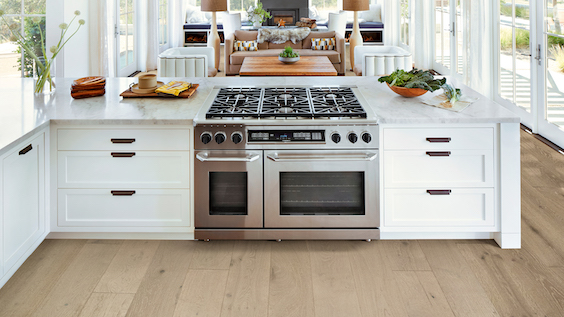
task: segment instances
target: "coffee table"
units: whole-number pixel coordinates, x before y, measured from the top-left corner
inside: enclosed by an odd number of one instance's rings
[[[299,61],[291,64],[286,64],[278,60],[278,57],[245,57],[238,75],[243,76],[337,76],[337,71],[327,56],[301,56]]]

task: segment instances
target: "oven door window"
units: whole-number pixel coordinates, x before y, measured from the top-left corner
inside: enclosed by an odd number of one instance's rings
[[[248,208],[247,193],[248,187],[247,172],[209,172],[209,203],[210,201],[209,211],[210,215],[248,215]]]
[[[365,215],[365,195],[364,172],[280,172],[280,215]]]

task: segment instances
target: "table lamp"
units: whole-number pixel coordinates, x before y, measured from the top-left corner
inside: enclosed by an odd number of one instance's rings
[[[213,47],[215,56],[215,67],[219,72],[220,50],[220,40],[217,28],[216,12],[227,11],[227,0],[201,0],[201,11],[208,12],[212,12],[212,22],[210,34],[208,37],[207,44],[208,47]]]
[[[348,11],[354,11],[354,15],[353,30],[349,39],[350,63],[352,69],[354,66],[354,48],[359,45],[362,46],[363,42],[361,34],[359,29],[358,16],[358,11],[365,11],[369,10],[369,0],[343,0],[343,10]]]

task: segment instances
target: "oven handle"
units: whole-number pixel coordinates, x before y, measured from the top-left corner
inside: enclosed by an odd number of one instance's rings
[[[270,155],[266,155],[267,158],[275,162],[294,161],[340,161],[344,160],[353,161],[374,161],[377,157],[379,153],[369,152],[364,153],[357,153],[347,154],[329,155],[325,156],[317,154],[313,154],[309,155],[305,154],[285,155],[281,157],[276,154]]]
[[[260,158],[260,154],[250,154],[245,157],[209,157],[205,154],[198,153],[197,155],[196,153],[196,158],[202,162],[251,162],[255,161]]]

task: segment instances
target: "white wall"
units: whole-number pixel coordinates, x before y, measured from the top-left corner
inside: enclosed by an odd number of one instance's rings
[[[81,15],[75,19],[67,35],[72,34],[78,25],[78,19],[84,19],[87,23],[82,26],[76,35],[67,43],[62,51],[57,58],[56,65],[56,77],[62,77],[75,78],[84,77],[89,75],[89,37],[88,0],[46,0],[47,12],[46,11],[47,30],[47,47],[51,47],[58,42],[60,35],[60,30],[59,25],[64,22],[69,23],[72,19],[76,10],[81,11]]]

